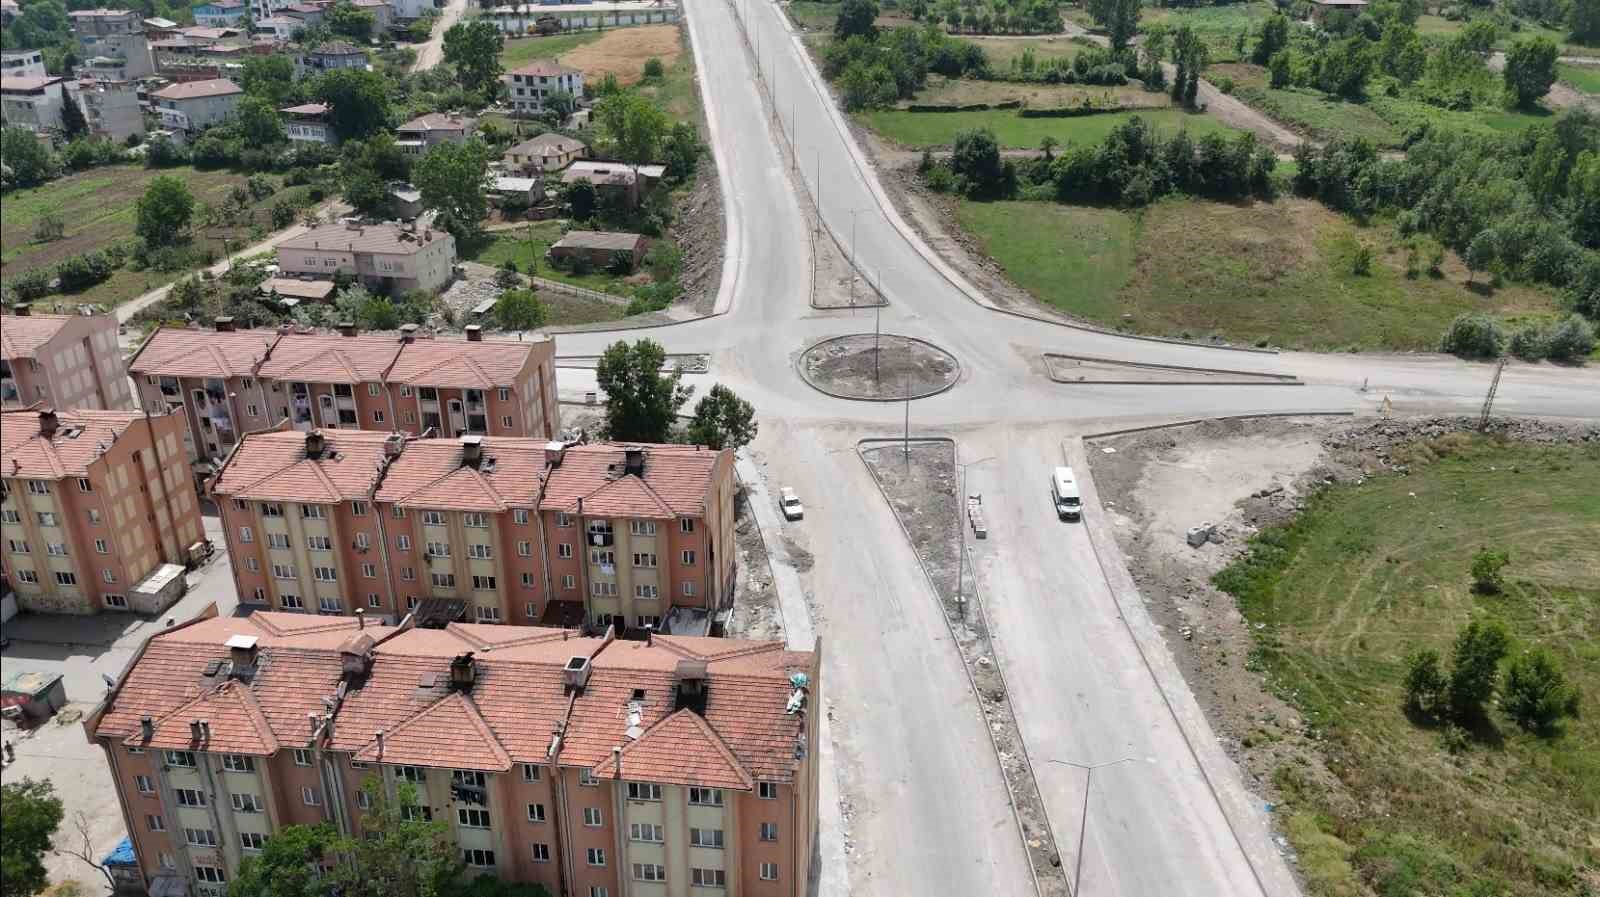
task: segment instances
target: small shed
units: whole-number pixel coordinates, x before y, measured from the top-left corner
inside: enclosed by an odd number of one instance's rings
[[[67,703],[62,675],[58,673],[15,671],[5,677],[0,684],[0,712],[24,725],[36,725],[48,719]]]
[[[115,848],[102,859],[102,863],[112,879],[116,894],[135,894],[144,892],[143,876],[138,865],[136,855],[130,838],[124,838]]]
[[[642,235],[627,233],[584,231],[575,230],[568,233],[550,248],[548,254],[552,261],[587,256],[596,269],[609,266],[614,253],[623,252],[631,258],[630,270],[636,269],[643,257],[648,241]]]
[[[186,590],[185,567],[177,564],[161,564],[130,591],[129,598],[129,609],[135,612],[153,615],[161,613],[179,599]]]

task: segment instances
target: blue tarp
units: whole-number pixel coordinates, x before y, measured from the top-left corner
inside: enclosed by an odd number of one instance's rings
[[[135,865],[136,859],[131,839],[125,837],[101,862],[105,865],[125,865],[130,866]]]

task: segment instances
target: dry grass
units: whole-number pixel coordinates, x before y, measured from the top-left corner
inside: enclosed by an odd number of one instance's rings
[[[913,103],[960,105],[983,103],[993,104],[1019,100],[1033,108],[1048,108],[1080,105],[1086,97],[1098,107],[1141,107],[1158,108],[1170,106],[1172,102],[1166,93],[1127,86],[1058,85],[993,81],[955,80],[931,77],[928,86],[914,100],[901,102],[902,108]]]
[[[583,70],[586,81],[597,82],[607,74],[615,75],[620,84],[628,86],[641,80],[644,62],[653,57],[659,58],[669,70],[684,51],[677,25],[662,24],[612,29],[597,40],[582,45],[560,55],[560,62]]]

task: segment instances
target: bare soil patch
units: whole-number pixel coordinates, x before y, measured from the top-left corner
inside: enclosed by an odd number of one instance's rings
[[[892,334],[854,334],[822,341],[803,352],[799,364],[800,372],[810,385],[830,395],[850,399],[884,400],[922,398],[948,389],[959,378],[960,366],[953,356],[930,343]]]
[[[911,441],[908,454],[899,442],[861,447],[860,454],[907,533],[943,611],[979,699],[1022,829],[1022,836],[1039,885],[1040,897],[1065,897],[1069,892],[1060,858],[1010,704],[1005,680],[990,643],[981,601],[961,602],[960,596],[977,597],[974,573],[960,563],[964,513],[953,442]]]
[[[1170,96],[1162,91],[1148,91],[1138,87],[1124,86],[1062,85],[1027,82],[981,81],[966,79],[943,79],[935,77],[929,79],[929,85],[913,99],[897,103],[898,108],[905,108],[913,104],[940,104],[959,105],[1021,101],[1027,106],[1040,108],[1078,106],[1086,100],[1100,108],[1163,108],[1171,106]]]
[[[628,86],[641,80],[643,65],[651,57],[659,58],[669,69],[684,51],[677,24],[661,24],[618,28],[610,31],[596,41],[577,47],[561,56],[562,63],[582,70],[587,78],[597,83],[607,74],[614,75],[622,86]]]
[[[749,503],[749,492],[741,485],[736,492],[734,501],[735,535],[739,574],[736,579],[734,605],[726,629],[727,637],[750,639],[783,639],[784,633],[769,557],[761,531]]]

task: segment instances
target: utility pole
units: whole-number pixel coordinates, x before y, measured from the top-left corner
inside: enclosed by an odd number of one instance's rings
[[[965,619],[966,600],[964,594],[966,555],[965,533],[969,522],[961,520],[962,510],[968,500],[967,473],[971,466],[995,460],[995,456],[991,456],[963,464],[958,463],[962,473],[962,488],[957,510],[958,516],[958,525],[961,533],[957,588],[957,606],[963,620]]]
[[[1081,897],[1081,874],[1087,819],[1088,800],[1092,783],[1092,772],[1097,769],[1133,761],[1133,757],[1125,757],[1120,759],[1098,764],[1087,764],[1047,758],[1047,762],[1055,763],[1081,769],[1086,772],[1085,788],[1080,820],[1080,826],[1074,875],[1071,884],[1071,897]]]
[[[905,396],[905,423],[903,447],[904,456],[906,461],[907,469],[909,469],[909,460],[910,456],[909,441],[909,413],[911,394],[909,383],[909,374],[904,378]]]
[[[874,357],[874,365],[875,383],[881,384],[881,380],[879,356],[881,325],[881,305],[876,305],[875,310]]]
[[[1486,431],[1490,421],[1492,407],[1506,362],[1503,357],[1498,362],[1481,411],[1479,425],[1480,431]]]

